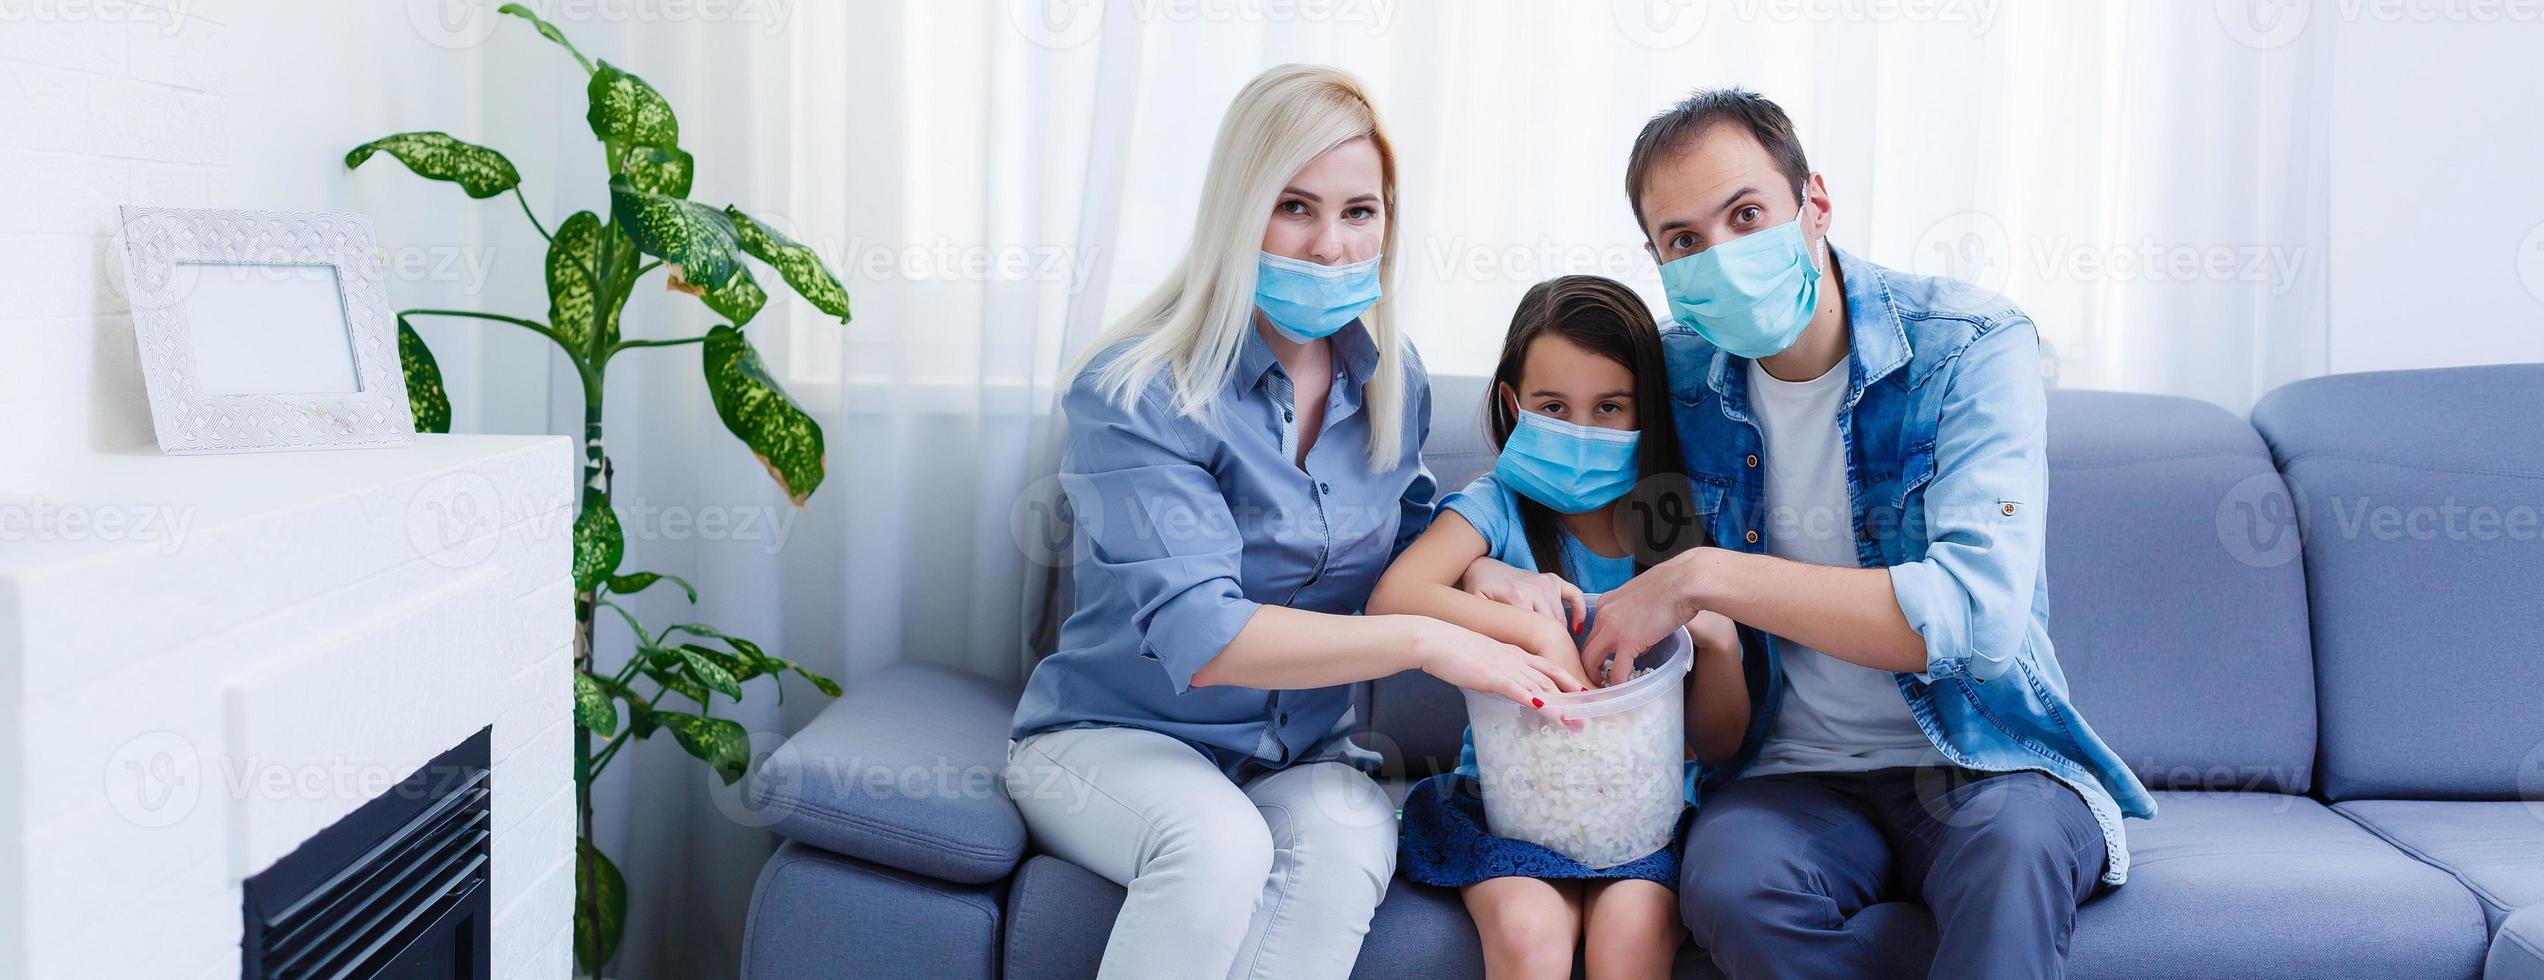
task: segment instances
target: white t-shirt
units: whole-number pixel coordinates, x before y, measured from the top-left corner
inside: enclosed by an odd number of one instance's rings
[[[1800,382],[1778,381],[1752,360],[1748,369],[1750,401],[1764,444],[1766,523],[1760,530],[1769,554],[1796,562],[1857,567],[1844,447],[1836,420],[1850,379],[1846,360],[1816,379]],[[1776,644],[1789,685],[1781,709],[1757,760],[1744,775],[1796,772],[1860,771],[1941,761],[1911,715],[1893,673],[1841,660],[1780,637]]]

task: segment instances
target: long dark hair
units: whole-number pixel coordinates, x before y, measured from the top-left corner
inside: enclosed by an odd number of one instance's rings
[[[1658,326],[1640,298],[1620,282],[1598,276],[1576,275],[1547,280],[1528,289],[1515,310],[1488,392],[1487,420],[1495,446],[1504,445],[1517,422],[1517,408],[1503,398],[1503,390],[1521,391],[1521,375],[1530,346],[1540,337],[1555,336],[1624,366],[1633,377],[1639,438],[1637,486],[1617,515],[1619,537],[1629,543],[1638,573],[1669,556],[1703,544],[1704,530],[1694,518],[1692,495],[1675,429]],[[1564,576],[1556,512],[1524,495],[1516,495],[1528,545],[1538,569]],[[1681,527],[1662,526],[1673,517],[1685,521]]]

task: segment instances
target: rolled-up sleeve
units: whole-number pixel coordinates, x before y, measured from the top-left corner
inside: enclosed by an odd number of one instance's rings
[[[1929,677],[1963,674],[1983,682],[2004,673],[2021,656],[2032,620],[2034,594],[2043,559],[2046,484],[2046,400],[2039,374],[2037,333],[2031,321],[2017,318],[1980,334],[1946,369],[1933,454],[1933,471],[1921,514],[1928,543],[1923,559],[1890,568],[1895,598],[1908,623],[1924,638]]]
[[[1085,544],[1080,588],[1095,584],[1128,599],[1135,615],[1122,628],[1138,631],[1140,654],[1161,664],[1178,694],[1189,692],[1193,675],[1227,646],[1259,608],[1240,588],[1242,537],[1219,486],[1181,430],[1189,423],[1148,390],[1129,408],[1102,395],[1090,378],[1082,378],[1063,400],[1070,438],[1060,475],[1071,504],[1075,532]]]

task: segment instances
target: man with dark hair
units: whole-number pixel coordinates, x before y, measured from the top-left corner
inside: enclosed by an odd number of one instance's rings
[[[1602,598],[1584,655],[1636,654],[1709,609],[1743,623],[1754,715],[1740,754],[1708,772],[1682,860],[1680,903],[1692,936],[1730,977],[1856,977],[1899,972],[1890,952],[1849,928],[1853,914],[1882,899],[1920,899],[1935,913],[1935,975],[1994,978],[2059,976],[2078,905],[2128,871],[2122,816],[2152,817],[2153,798],[2072,706],[2048,636],[2043,558],[2046,409],[2033,322],[2001,297],[1958,281],[1892,271],[1829,246],[1832,200],[1784,111],[1755,92],[1701,91],[1646,124],[1629,157],[1626,190],[1678,323],[1664,335],[1673,408],[1701,519],[1716,543],[1666,561]],[[1469,585],[1506,594],[1521,580],[1480,562]]]

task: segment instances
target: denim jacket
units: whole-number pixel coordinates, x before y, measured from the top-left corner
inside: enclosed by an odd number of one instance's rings
[[[1927,670],[1895,675],[1912,715],[1938,752],[1959,766],[1986,771],[2037,770],[2073,788],[2086,801],[2106,836],[2106,882],[2124,882],[2129,863],[2121,817],[2153,817],[2152,796],[2073,707],[2047,632],[2048,596],[2044,566],[2046,405],[2032,320],[2002,297],[1959,281],[1901,273],[1832,249],[1842,275],[1850,334],[1849,383],[1837,420],[1845,451],[1858,566],[1888,568],[1899,607],[1927,645]],[[1716,349],[1690,330],[1675,326],[1663,334],[1675,418],[1702,519],[1720,546],[1755,554],[1768,550],[1762,442],[1748,399],[1746,360]],[[1739,756],[1707,776],[1718,787],[1751,763],[1776,719],[1786,683],[1773,636],[1753,635],[1745,661],[1756,710]]]

